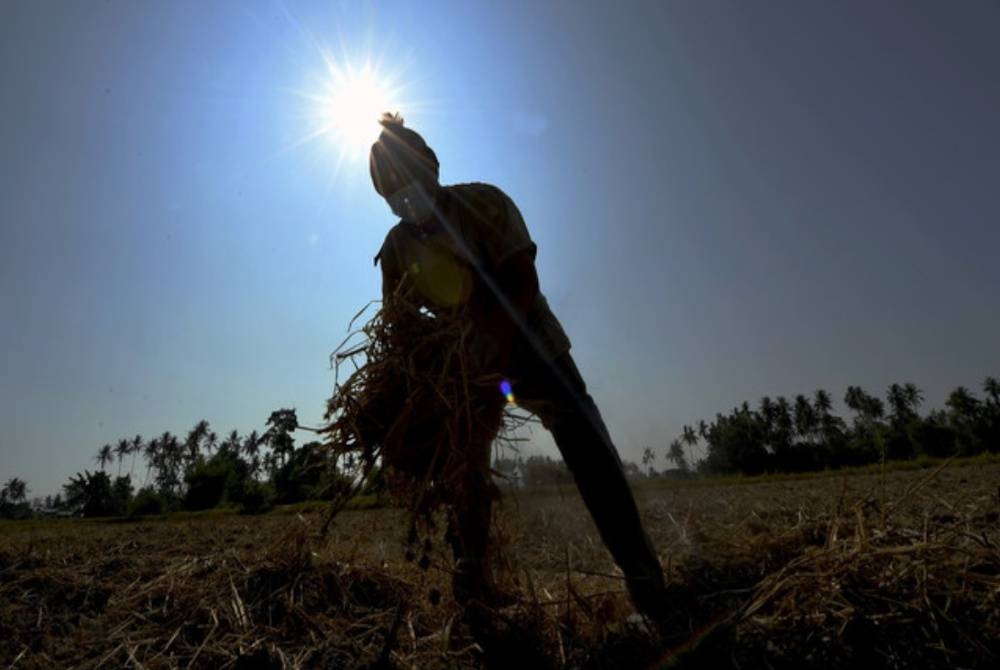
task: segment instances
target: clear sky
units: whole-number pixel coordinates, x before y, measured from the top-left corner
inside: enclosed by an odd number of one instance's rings
[[[574,353],[623,456],[636,460],[647,444],[662,454],[681,426],[762,396],[830,390],[838,400],[850,383],[880,394],[892,382],[915,382],[935,407],[956,384],[977,388],[986,375],[1000,375],[1000,6],[995,2],[414,2],[165,2],[9,0],[0,4],[0,479],[21,476],[36,494],[54,493],[71,473],[91,467],[99,446],[123,437],[185,431],[204,417],[217,432],[261,430],[270,410],[295,406],[303,424],[317,424],[334,381],[326,358],[343,337],[350,317],[380,290],[372,258],[394,219],[370,186],[366,163],[344,158],[328,139],[298,143],[310,130],[308,94],[324,71],[319,46],[356,60],[372,54],[406,86],[402,113],[438,153],[443,182],[486,181],[501,187],[518,203],[537,244],[541,286],[574,342]]]

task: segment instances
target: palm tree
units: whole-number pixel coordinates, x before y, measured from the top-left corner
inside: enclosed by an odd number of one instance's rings
[[[987,395],[987,402],[994,407],[1000,407],[1000,380],[993,377],[986,377],[983,386],[984,393]]]
[[[186,451],[186,457],[190,463],[194,463],[197,459],[201,446],[201,441],[206,438],[209,432],[209,424],[206,420],[202,419],[190,430],[183,445]]]
[[[849,386],[845,395],[845,404],[853,411],[857,413],[856,419],[861,422],[871,425],[881,419],[884,415],[884,405],[880,399],[870,395],[857,386]]]
[[[114,452],[117,457],[118,463],[118,471],[117,476],[121,478],[121,469],[123,458],[130,453],[131,445],[128,439],[119,439],[114,449]]]
[[[650,477],[655,476],[655,471],[652,466],[652,464],[655,458],[655,455],[653,451],[650,447],[645,447],[643,452],[642,461],[643,465],[647,468]]]
[[[814,392],[813,405],[814,414],[817,426],[823,440],[828,439],[830,429],[835,418],[832,415],[832,399],[829,393],[821,388]]]
[[[776,406],[769,396],[765,396],[760,399],[759,410],[761,415],[768,421],[773,420],[776,408]]]
[[[220,453],[224,452],[230,454],[239,455],[241,448],[241,439],[237,430],[233,429],[222,442],[219,448]]]
[[[130,471],[130,476],[134,476],[135,458],[137,454],[143,452],[143,440],[140,434],[136,434],[132,439],[130,445],[130,453],[132,457]]]
[[[814,394],[813,404],[814,408],[819,416],[822,417],[830,413],[832,406],[832,400],[830,394],[826,391],[822,389],[818,389]]]
[[[863,391],[859,386],[848,386],[844,399],[845,404],[852,410],[860,415],[862,413],[864,404],[862,399]]]
[[[699,443],[699,432],[704,428],[704,436],[708,435],[710,429],[701,421],[697,431],[690,426],[686,425],[683,426],[682,431],[681,441],[685,444],[692,448]]]
[[[790,442],[793,431],[793,422],[791,405],[785,397],[781,396],[777,399],[776,406],[776,416],[775,421],[777,429],[786,441]]]
[[[272,412],[266,423],[269,427],[262,439],[266,443],[277,460],[271,459],[272,470],[276,464],[284,465],[287,459],[294,451],[294,438],[292,434],[298,427],[296,410],[283,408]]]
[[[894,426],[901,427],[917,417],[916,408],[922,400],[922,394],[916,386],[910,383],[900,385],[893,383],[887,391],[887,400],[891,409],[890,417]]]
[[[143,484],[144,488],[148,484],[151,472],[157,465],[161,456],[161,448],[159,438],[154,438],[145,444],[143,451],[143,456],[147,463],[146,475]]]
[[[166,431],[161,438],[164,443],[164,449],[173,478],[175,486],[179,486],[181,478],[181,472],[184,461],[184,446],[177,437]]]
[[[165,431],[157,439],[156,457],[153,464],[156,471],[155,480],[159,489],[163,491],[175,492],[181,482],[181,471],[184,460],[184,445],[181,444],[176,436],[172,435],[169,431]]]
[[[763,440],[766,447],[770,447],[772,451],[777,451],[778,431],[776,426],[777,412],[778,407],[768,395],[761,398],[757,415],[763,435]]]
[[[683,447],[680,440],[676,439],[670,443],[668,452],[666,458],[675,464],[677,468],[683,471],[687,471],[688,467]]]
[[[205,449],[208,454],[211,454],[215,449],[218,443],[218,438],[217,434],[213,431],[209,431],[205,439]]]
[[[110,444],[105,444],[98,452],[94,460],[98,463],[101,470],[103,472],[107,464],[113,460],[113,451]]]
[[[807,443],[812,444],[816,425],[816,417],[812,406],[804,395],[799,394],[795,397],[794,410],[794,422],[796,431],[801,438]]]
[[[964,455],[973,455],[981,450],[980,428],[984,422],[985,409],[984,404],[964,387],[960,386],[953,390],[946,401],[946,405],[949,409],[949,420],[958,437],[960,452]]]
[[[972,423],[978,420],[981,409],[982,403],[963,386],[959,386],[954,389],[949,396],[946,402],[953,416],[965,421]]]
[[[250,466],[251,474],[255,476],[259,472],[260,466],[260,459],[259,455],[260,447],[260,439],[256,430],[253,430],[245,439],[242,446],[243,452],[246,456]]]
[[[903,389],[904,397],[906,398],[908,405],[915,414],[917,408],[922,404],[924,398],[923,396],[923,392],[911,383],[905,383]]]

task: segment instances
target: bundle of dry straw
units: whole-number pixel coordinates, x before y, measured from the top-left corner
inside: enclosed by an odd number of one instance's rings
[[[489,446],[498,432],[505,434],[517,426],[518,419],[504,410],[505,400],[498,390],[501,377],[483,371],[470,351],[475,335],[467,315],[460,311],[432,314],[407,295],[400,293],[382,303],[380,309],[359,329],[352,332],[330,357],[338,379],[333,394],[327,403],[323,433],[342,470],[351,474],[357,484],[354,493],[364,484],[378,481],[395,497],[408,500],[415,514],[428,518],[437,507],[456,497],[469,468],[489,468]],[[354,369],[342,384],[340,375],[346,363]],[[371,308],[371,304],[352,319],[351,327]]]

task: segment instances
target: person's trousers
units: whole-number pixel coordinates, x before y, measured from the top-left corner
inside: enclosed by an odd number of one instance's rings
[[[627,586],[635,604],[642,612],[655,618],[663,615],[666,607],[664,578],[658,558],[642,525],[635,501],[626,479],[621,460],[598,410],[570,354],[566,352],[551,361],[535,356],[525,356],[511,367],[511,385],[517,404],[537,416],[552,435],[606,546],[625,575]],[[463,548],[463,553],[476,577],[489,571],[478,569],[485,555],[492,497],[484,494],[476,500],[464,499],[465,510],[459,511],[457,531],[469,540]],[[485,532],[481,525],[485,521],[487,525]]]

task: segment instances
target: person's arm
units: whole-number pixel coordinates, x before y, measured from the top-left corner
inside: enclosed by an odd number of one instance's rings
[[[388,331],[390,337],[389,341],[391,346],[395,347],[403,345],[394,335],[399,331],[399,320],[403,313],[400,305],[394,302],[400,287],[403,276],[399,269],[398,259],[395,254],[395,250],[390,241],[391,231],[377,257],[377,261],[380,265],[382,278],[382,300],[381,319]]]
[[[391,299],[397,288],[401,277],[386,266],[389,265],[383,260],[381,264],[382,274],[382,298],[383,306],[387,304]]]
[[[492,371],[500,371],[507,367],[510,359],[512,345],[524,325],[528,312],[539,292],[539,283],[531,250],[523,250],[510,255],[490,276],[496,293],[483,281],[485,294],[481,300],[475,301],[471,316],[481,341],[481,363]]]

